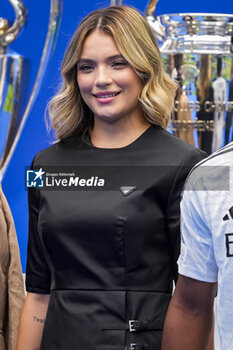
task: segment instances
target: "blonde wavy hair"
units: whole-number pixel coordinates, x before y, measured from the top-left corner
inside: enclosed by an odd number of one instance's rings
[[[62,65],[62,76],[63,80],[59,91],[48,104],[48,109],[52,127],[55,131],[57,139],[64,139],[71,135],[79,135],[85,137],[90,134],[93,125],[94,117],[92,112],[82,99],[77,82],[77,63],[80,59],[84,41],[90,33],[97,29],[106,33],[112,36],[120,53],[130,64],[141,79],[142,83],[142,88],[139,99],[142,108],[146,119],[152,124],[157,124],[164,128],[168,126],[170,115],[173,105],[177,84],[165,73],[161,57],[156,39],[145,18],[134,8],[127,6],[111,6],[106,8],[96,10],[91,13],[80,23],[69,44],[65,53]]]

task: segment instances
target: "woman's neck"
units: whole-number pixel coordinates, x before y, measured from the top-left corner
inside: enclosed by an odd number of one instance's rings
[[[143,120],[137,120],[129,122],[117,123],[112,124],[108,123],[99,123],[96,119],[95,121],[93,129],[91,133],[91,140],[93,145],[97,147],[106,148],[117,148],[124,147],[128,145],[134,141],[149,128],[151,124],[144,118]]]

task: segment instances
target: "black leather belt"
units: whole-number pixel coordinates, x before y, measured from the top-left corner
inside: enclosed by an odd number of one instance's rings
[[[143,321],[133,320],[129,320],[129,331],[131,332],[135,332],[145,330],[162,330],[163,325],[161,321]]]
[[[127,330],[131,332],[136,332],[148,330],[162,330],[163,326],[163,324],[161,321],[151,320],[145,321],[133,320],[129,320],[128,323],[128,325],[123,323],[121,324],[117,324],[103,325],[102,329],[107,330]]]

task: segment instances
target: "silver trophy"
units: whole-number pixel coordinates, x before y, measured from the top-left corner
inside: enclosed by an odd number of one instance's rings
[[[187,142],[201,148],[209,154],[233,140],[233,15],[204,13],[189,13],[167,14],[155,17],[156,0],[152,0],[148,5],[146,15],[159,43],[166,70],[179,84],[180,88],[176,97],[170,130]]]
[[[21,0],[9,0],[15,11],[15,22],[10,26],[8,19],[0,18],[0,180],[4,173],[14,150],[32,106],[38,93],[42,79],[48,63],[57,35],[61,18],[62,10],[63,0],[50,0],[50,12],[48,29],[35,81],[28,101],[24,112],[20,113],[18,108],[21,97],[20,93],[22,82],[23,56],[10,49],[9,45],[16,39],[26,20],[27,16],[27,9]]]

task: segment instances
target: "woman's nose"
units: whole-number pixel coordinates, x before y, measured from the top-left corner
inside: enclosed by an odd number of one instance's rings
[[[96,71],[96,80],[95,82],[96,86],[100,86],[109,85],[112,83],[112,80],[110,72],[108,68],[106,67],[99,67]]]

